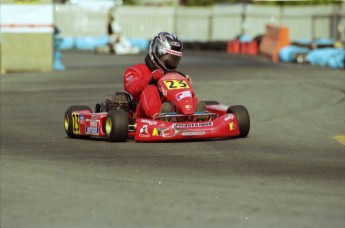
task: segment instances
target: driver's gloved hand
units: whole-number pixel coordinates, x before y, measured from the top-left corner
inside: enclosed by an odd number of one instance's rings
[[[150,79],[149,84],[156,85],[157,85],[157,81],[164,75],[164,71],[161,69],[157,69],[153,71],[151,77],[151,81]]]
[[[164,75],[164,71],[161,69],[157,69],[153,71],[152,74],[152,78],[156,81],[157,81]]]

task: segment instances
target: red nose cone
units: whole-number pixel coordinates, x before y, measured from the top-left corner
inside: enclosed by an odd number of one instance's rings
[[[193,100],[192,98],[185,98],[183,99],[178,103],[178,107],[182,114],[189,115],[194,114],[194,109],[195,109],[194,105]]]

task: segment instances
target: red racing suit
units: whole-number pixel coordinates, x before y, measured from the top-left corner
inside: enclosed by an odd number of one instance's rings
[[[146,64],[140,63],[126,69],[124,73],[124,90],[131,94],[135,101],[139,102],[136,110],[136,114],[137,118],[152,118],[153,120],[155,114],[159,113],[162,105],[162,98],[158,90],[157,86],[153,85],[149,85],[151,78],[152,73]]]

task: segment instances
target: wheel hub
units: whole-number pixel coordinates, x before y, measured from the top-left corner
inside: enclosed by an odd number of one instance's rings
[[[105,131],[106,129],[106,134],[109,134],[107,135],[111,134],[112,126],[112,122],[110,118],[108,117],[106,121],[106,127]]]
[[[67,115],[65,115],[64,120],[64,126],[66,131],[68,131],[69,127],[69,119]]]

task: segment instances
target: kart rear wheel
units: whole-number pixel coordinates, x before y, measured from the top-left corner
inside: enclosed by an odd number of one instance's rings
[[[125,142],[128,136],[128,126],[129,122],[127,114],[122,110],[112,110],[108,112],[107,117],[105,123],[105,128],[106,138],[108,141],[115,142]]]
[[[244,106],[240,105],[234,105],[236,106],[231,106],[227,109],[227,113],[231,113],[235,115],[237,119],[240,130],[240,137],[245,137],[248,135],[250,128],[250,119],[249,114],[247,110]]]
[[[217,105],[221,104],[217,101],[210,100],[208,101],[204,101],[206,105]]]
[[[73,130],[72,113],[75,111],[87,110],[91,112],[92,112],[91,108],[88,106],[82,105],[78,105],[80,106],[70,106],[66,111],[64,117],[64,126],[66,134],[71,138],[80,138],[84,136],[75,135]]]

